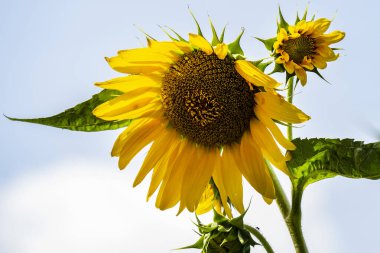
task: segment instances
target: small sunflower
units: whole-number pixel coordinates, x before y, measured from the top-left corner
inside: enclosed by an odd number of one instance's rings
[[[327,62],[335,61],[339,56],[330,45],[339,42],[345,37],[345,33],[340,31],[334,31],[330,33],[325,33],[328,29],[331,23],[331,21],[325,18],[321,18],[316,20],[306,21],[307,11],[301,20],[298,17],[294,26],[289,25],[284,19],[280,11],[280,21],[278,24],[278,31],[277,36],[273,39],[267,40],[267,42],[272,41],[273,42],[273,50],[276,58],[275,62],[283,67],[290,76],[296,75],[302,85],[305,85],[307,81],[307,76],[306,71],[311,71],[320,75],[317,69],[323,69],[327,67]]]
[[[242,214],[244,210],[243,202],[242,175],[268,202],[275,198],[274,186],[263,158],[268,160],[281,170],[287,174],[286,159],[277,145],[276,141],[287,150],[292,150],[296,147],[285,138],[273,120],[290,123],[298,123],[306,121],[310,118],[296,107],[288,103],[273,90],[280,84],[257,68],[250,61],[242,60],[241,49],[238,44],[241,34],[235,42],[228,45],[223,42],[223,36],[215,37],[211,44],[200,34],[189,34],[188,41],[181,39],[161,42],[148,38],[148,47],[119,51],[117,56],[105,59],[114,70],[128,75],[96,84],[103,88],[121,91],[121,95],[98,106],[93,112],[95,116],[105,120],[118,120],[133,119],[132,123],[120,135],[116,141],[112,150],[112,156],[119,156],[119,167],[123,170],[141,149],[151,143],[149,150],[134,182],[135,187],[153,170],[147,197],[149,199],[157,189],[156,206],[162,210],[173,207],[179,203],[179,214],[186,208],[190,211],[199,211],[211,209],[205,202],[213,202],[215,195],[211,191],[209,182],[213,182],[212,186],[217,188],[219,202],[229,214],[229,202]]]

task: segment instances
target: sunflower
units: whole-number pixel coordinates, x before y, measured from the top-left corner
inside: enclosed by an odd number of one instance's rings
[[[296,147],[285,138],[273,120],[290,123],[299,123],[310,119],[302,111],[286,101],[273,90],[280,84],[254,66],[251,62],[244,60],[235,42],[228,45],[223,42],[223,36],[214,38],[211,45],[201,34],[189,34],[189,41],[182,39],[161,42],[149,38],[147,47],[119,51],[117,55],[106,59],[112,69],[128,75],[96,84],[102,88],[121,91],[121,95],[98,106],[93,112],[95,116],[109,121],[132,119],[132,123],[118,137],[112,150],[112,156],[119,157],[119,169],[125,168],[141,149],[151,144],[133,185],[137,187],[152,170],[151,181],[147,196],[148,200],[159,188],[155,205],[162,210],[173,207],[179,203],[179,214],[186,208],[192,212],[197,210],[201,212],[210,209],[209,203],[215,200],[215,193],[211,191],[209,181],[217,189],[219,202],[230,215],[229,203],[240,212],[244,212],[242,181],[242,176],[269,202],[275,198],[275,192],[272,180],[264,161],[264,157],[285,173],[288,173],[285,157],[277,146],[276,141],[287,150],[292,150]]]
[[[335,54],[334,49],[330,48],[330,45],[339,42],[345,37],[345,33],[340,31],[335,31],[325,34],[331,23],[331,21],[325,18],[321,18],[314,21],[299,20],[294,26],[284,25],[284,27],[279,26],[279,31],[277,35],[276,40],[273,45],[274,52],[276,53],[276,63],[283,65],[287,73],[291,74],[295,74],[304,86],[307,81],[306,71],[317,71],[316,68],[321,69],[326,68],[328,62],[335,61],[339,56],[339,54]]]

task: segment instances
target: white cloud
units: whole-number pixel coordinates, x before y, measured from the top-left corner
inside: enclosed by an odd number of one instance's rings
[[[90,252],[94,253],[115,252],[168,252],[172,249],[193,243],[198,238],[191,230],[195,228],[190,221],[195,219],[192,214],[184,213],[177,217],[175,216],[176,210],[161,212],[155,208],[153,199],[148,203],[144,202],[148,182],[133,190],[131,186],[135,171],[129,166],[128,170],[121,173],[115,169],[110,168],[109,164],[93,163],[81,161],[72,161],[50,165],[33,173],[21,176],[0,189],[0,251],[11,253],[15,252],[28,253],[65,253]],[[267,206],[258,195],[254,193],[252,204],[246,219],[247,223],[260,227],[277,252],[293,252],[292,245],[288,233],[275,204]],[[322,203],[317,192],[307,197],[313,201],[305,202],[305,213],[312,216],[318,214],[321,219],[306,219],[305,224],[306,231],[312,240],[318,240],[323,233],[320,220],[327,222],[323,214],[323,206],[315,208]],[[334,240],[325,242],[324,252],[335,252],[333,246]],[[253,190],[247,188],[245,192],[247,203]],[[253,251],[258,253],[266,251],[259,246]],[[200,217],[206,223],[211,220],[207,217]],[[199,252],[196,250],[186,250],[185,252]],[[310,240],[311,245],[316,243]]]

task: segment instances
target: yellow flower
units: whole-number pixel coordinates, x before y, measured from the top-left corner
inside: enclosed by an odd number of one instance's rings
[[[345,37],[345,33],[340,31],[335,31],[325,34],[330,25],[331,21],[325,18],[323,18],[313,21],[308,21],[302,20],[298,22],[293,26],[280,27],[277,36],[277,40],[273,43],[273,48],[276,54],[276,63],[283,65],[286,71],[290,74],[295,74],[304,86],[307,81],[306,71],[313,71],[315,68],[322,69],[326,68],[328,62],[336,60],[339,55],[334,53],[334,52],[330,45],[339,42]]]
[[[275,198],[274,186],[264,161],[264,157],[287,174],[286,159],[275,142],[292,151],[296,147],[285,138],[273,120],[292,123],[299,123],[310,119],[303,112],[287,102],[272,89],[280,84],[262,72],[251,63],[245,60],[236,60],[228,46],[220,41],[213,47],[202,35],[190,34],[189,41],[167,41],[161,42],[148,39],[148,47],[119,51],[117,56],[106,58],[110,66],[115,70],[128,75],[97,84],[103,88],[121,91],[123,94],[95,108],[94,115],[105,120],[119,120],[132,119],[130,126],[122,132],[114,144],[112,155],[119,157],[119,169],[125,168],[141,149],[152,143],[134,182],[135,187],[153,170],[147,199],[159,188],[155,205],[162,210],[172,207],[179,203],[179,214],[186,208],[190,211],[210,209],[210,202],[215,201],[208,182],[213,181],[219,193],[218,200],[212,203],[216,206],[219,202],[229,214],[229,202],[240,212],[244,211],[243,200],[242,175],[269,202]]]

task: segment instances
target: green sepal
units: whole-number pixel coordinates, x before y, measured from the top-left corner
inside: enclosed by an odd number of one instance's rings
[[[281,64],[275,63],[274,68],[272,71],[272,72],[269,73],[269,75],[276,73],[281,73],[285,72],[285,68],[284,68],[283,64]]]
[[[134,25],[136,29],[137,29],[142,33],[148,38],[152,40],[157,41],[157,40],[147,33],[141,28],[139,27],[135,24]]]
[[[320,73],[317,68],[315,68],[309,72],[312,72],[316,74],[322,79],[326,82],[330,84],[330,82],[326,81],[328,80],[324,78]]]
[[[97,131],[112,130],[127,126],[130,124],[131,120],[115,121],[106,121],[96,117],[91,112],[99,105],[121,94],[119,91],[111,90],[104,90],[99,93],[92,96],[92,98],[84,102],[77,105],[76,106],[56,115],[49,117],[41,118],[23,119],[10,117],[6,116],[9,120],[18,121],[39,124],[54,127],[76,131],[81,131],[90,132]]]
[[[261,70],[263,73],[269,65],[273,63],[272,61],[264,62],[262,62],[266,59],[262,59],[255,61],[251,61],[251,63]]]
[[[228,219],[220,214],[213,208],[214,218],[213,216],[213,221],[216,223],[222,223],[226,221],[228,221]]]
[[[243,27],[241,31],[241,32],[238,36],[235,41],[229,44],[228,43],[228,48],[231,53],[231,54],[235,55],[239,55],[244,56],[244,53],[241,47],[240,42],[241,38],[244,33],[245,29]]]
[[[190,13],[190,14],[195,22],[196,23],[198,35],[199,35],[203,37],[204,37],[201,30],[200,26],[197,20],[192,12],[190,8],[188,9]]]
[[[302,139],[293,139],[293,143],[296,145],[297,149],[289,152],[292,159],[287,163],[289,169],[294,177],[294,181],[298,189],[302,190],[309,184],[325,179],[340,176],[357,179],[362,178],[375,180],[380,178],[380,142],[365,144],[361,141],[357,141],[350,139],[322,139],[324,138]]]
[[[220,41],[215,28],[210,17],[209,18],[210,26],[212,31],[212,35],[213,35],[211,44],[213,45],[211,46],[215,46],[221,43],[221,41]]]
[[[255,38],[260,41],[265,45],[266,49],[272,52],[273,50],[273,46],[276,41],[277,41],[277,37],[275,37],[267,39],[263,39],[256,37]]]
[[[222,42],[224,41],[224,38],[226,27],[225,25],[224,27],[221,34],[219,38],[219,41]]]
[[[158,25],[161,30],[173,41],[179,41],[179,40],[168,33],[162,26]]]
[[[296,25],[299,21],[304,20],[306,20],[308,12],[308,8],[306,8],[304,12],[303,17],[300,19],[297,11],[297,15],[295,23]]]
[[[204,244],[204,235],[202,235],[198,240],[198,241],[191,245],[179,248],[174,249],[176,250],[190,249],[194,248],[195,249],[202,249]]]
[[[182,36],[178,35],[180,34],[178,33],[173,29],[171,27],[165,26],[167,28],[177,36],[177,40],[180,41],[187,42],[187,40],[185,40]]]
[[[280,28],[285,28],[283,29],[288,30],[288,27],[289,25],[284,18],[282,14],[282,12],[280,6],[279,7],[279,21],[277,22],[278,24],[278,30],[280,30]]]

